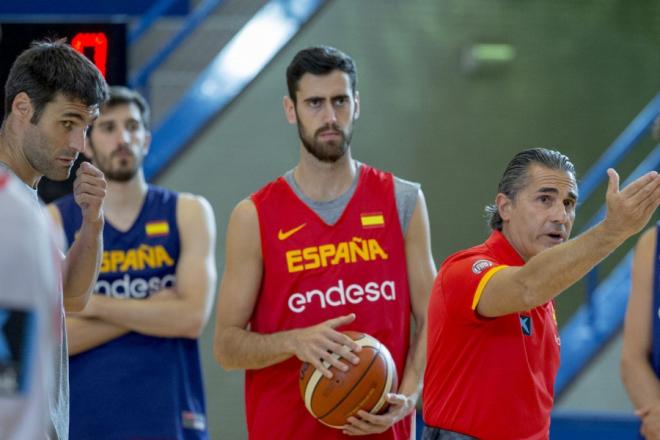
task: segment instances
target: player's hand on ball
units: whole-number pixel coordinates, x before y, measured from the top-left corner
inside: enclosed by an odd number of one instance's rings
[[[103,173],[89,162],[82,162],[76,173],[76,178],[74,182],[73,191],[75,200],[81,209],[83,218],[83,223],[103,223],[103,203],[106,193],[106,181]]]
[[[332,378],[331,366],[346,372],[348,366],[339,359],[344,359],[354,364],[358,363],[359,359],[353,352],[359,352],[361,347],[346,335],[336,330],[336,328],[350,323],[355,320],[355,313],[328,320],[314,326],[292,331],[291,349],[297,358],[312,365],[328,378]]]
[[[356,436],[382,433],[386,431],[409,414],[415,407],[415,403],[414,399],[401,394],[389,393],[386,401],[390,404],[386,413],[379,415],[371,414],[362,410],[358,411],[357,417],[350,417],[348,420],[349,424],[344,427],[343,433],[347,435]]]

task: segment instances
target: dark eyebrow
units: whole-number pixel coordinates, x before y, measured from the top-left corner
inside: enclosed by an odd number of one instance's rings
[[[67,112],[62,115],[63,118],[71,118],[76,119],[80,121],[85,122],[85,120],[79,113],[73,112]]]
[[[537,191],[540,193],[544,193],[559,194],[559,192],[556,188],[552,187],[542,187]],[[572,201],[577,201],[577,194],[573,191],[569,191],[568,196],[568,198],[574,200]]]
[[[304,102],[314,101],[318,100],[322,100],[321,101],[326,99],[325,97],[317,96],[311,96],[305,99],[304,98]],[[330,100],[345,99],[350,99],[349,95],[345,94],[339,94],[341,95],[337,95],[330,97]]]

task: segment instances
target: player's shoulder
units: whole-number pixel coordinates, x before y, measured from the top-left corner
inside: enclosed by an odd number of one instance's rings
[[[421,184],[416,182],[410,181],[393,175],[395,192],[397,198],[409,198],[415,201],[419,195],[423,196],[421,186]]]
[[[392,178],[397,194],[408,194],[408,193],[416,195],[421,189],[421,184],[401,177],[389,171],[383,170],[358,161],[356,161],[357,166],[364,170],[367,175],[371,175],[381,180]]]
[[[184,223],[193,225],[197,225],[200,221],[204,221],[205,223],[214,222],[214,214],[212,205],[210,203],[204,196],[185,192],[177,193],[177,201],[176,210],[180,225]]]
[[[287,177],[291,171],[288,172],[268,182],[248,197],[256,206],[257,204],[261,205],[270,200],[276,202],[281,198],[283,194],[290,194],[290,189]]]
[[[406,179],[403,178],[396,175],[393,175],[394,185],[403,188],[410,188],[415,190],[419,190],[421,188],[421,184],[418,182],[413,181]]]
[[[179,203],[189,204],[194,205],[210,205],[210,203],[204,196],[191,193],[183,192],[181,193],[177,193]]]
[[[258,219],[257,209],[254,201],[252,197],[246,197],[237,203],[232,211],[231,217],[239,221],[250,221]]]

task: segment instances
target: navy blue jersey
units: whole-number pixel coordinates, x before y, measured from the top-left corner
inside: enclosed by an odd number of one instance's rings
[[[653,276],[653,292],[652,325],[652,348],[651,359],[652,365],[657,377],[660,377],[660,221],[656,226],[656,239]]]
[[[70,436],[71,440],[104,439],[207,439],[205,405],[198,345],[195,339],[154,337],[132,332],[90,350],[70,357]],[[135,222],[127,232],[119,231],[106,221],[103,232],[104,246],[103,258],[94,293],[117,298],[144,299],[164,288],[171,288],[176,284],[175,271],[180,252],[180,244],[176,218],[177,193],[150,185],[144,204]],[[71,245],[82,222],[81,212],[71,195],[55,202],[61,214],[67,240]]]

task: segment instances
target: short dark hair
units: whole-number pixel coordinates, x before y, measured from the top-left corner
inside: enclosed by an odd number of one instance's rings
[[[75,50],[63,40],[55,41],[36,41],[31,44],[30,48],[21,53],[14,62],[10,70],[5,86],[5,119],[11,112],[11,107],[15,98],[19,93],[24,92],[29,96],[35,111],[31,121],[34,125],[38,122],[45,106],[54,99],[58,93],[62,93],[66,98],[80,101],[87,106],[101,105],[107,97],[107,85],[101,73],[89,59]]]
[[[529,167],[535,164],[554,170],[559,170],[564,171],[576,177],[574,165],[567,156],[557,151],[544,148],[535,148],[522,151],[516,154],[506,167],[498,186],[498,193],[504,193],[509,199],[514,200],[516,196],[527,184]],[[486,216],[490,227],[494,230],[502,230],[503,225],[503,221],[495,204],[485,206]]]
[[[102,106],[102,110],[112,108],[119,105],[134,104],[136,105],[140,112],[142,125],[148,130],[150,126],[150,107],[145,98],[137,91],[121,86],[113,86],[109,88],[109,93],[108,98]],[[88,130],[89,133],[92,130]]]
[[[330,73],[335,70],[339,70],[347,74],[350,79],[352,92],[355,94],[357,83],[357,72],[355,64],[352,58],[343,52],[333,47],[327,46],[313,46],[302,50],[297,53],[287,68],[286,72],[287,84],[289,96],[295,104],[296,100],[296,94],[300,80],[304,74],[309,73],[316,75],[325,75]]]

